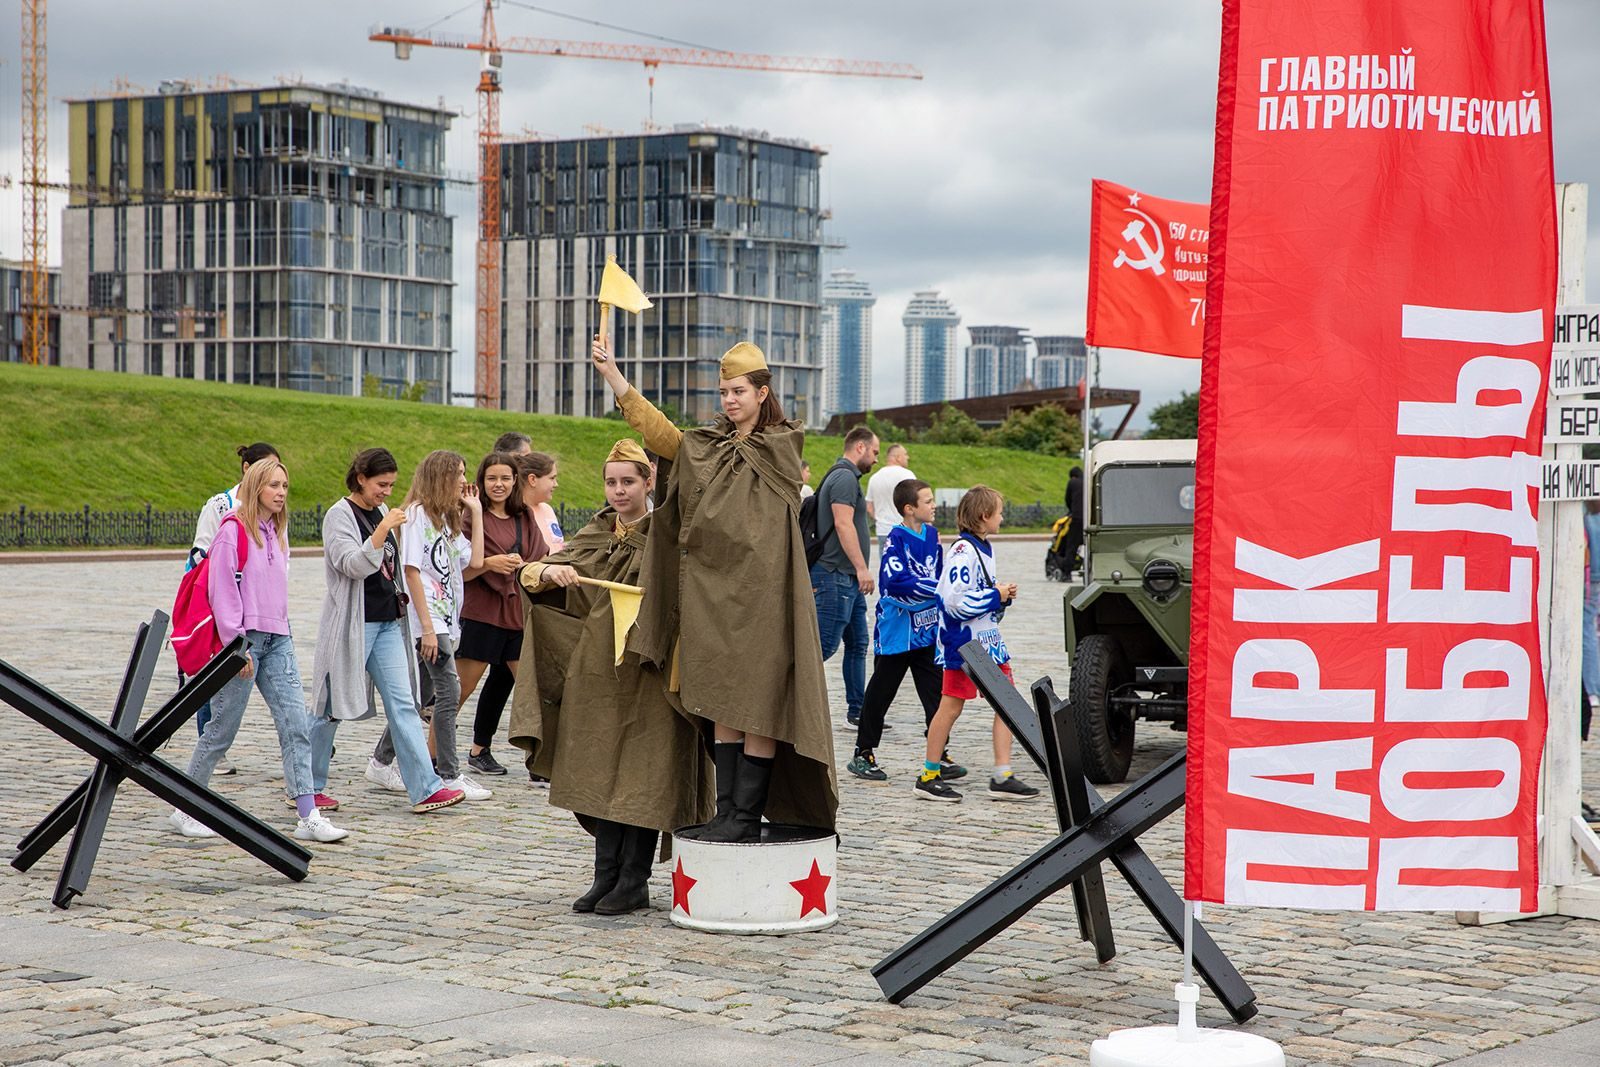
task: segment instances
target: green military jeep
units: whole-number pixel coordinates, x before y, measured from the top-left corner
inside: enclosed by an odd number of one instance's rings
[[[1088,778],[1095,783],[1121,782],[1126,779],[1132,755],[1136,719],[1169,722],[1174,730],[1186,728],[1196,441],[1102,441],[1090,453],[1084,550],[1085,574],[1066,588],[1065,599],[1066,648],[1071,658],[1069,702]]]

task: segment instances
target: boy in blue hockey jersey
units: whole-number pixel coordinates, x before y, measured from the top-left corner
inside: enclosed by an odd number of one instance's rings
[[[998,583],[990,537],[1001,528],[1004,500],[998,491],[980,484],[967,491],[958,505],[957,517],[960,534],[945,557],[936,593],[942,609],[941,631],[944,665],[942,700],[928,731],[925,765],[915,784],[917,798],[958,803],[963,796],[944,782],[939,759],[966,701],[977,697],[976,685],[960,669],[960,647],[977,639],[1010,679],[1009,654],[999,628],[1000,619],[1018,592],[1015,583]],[[994,800],[1029,800],[1039,797],[1040,791],[1019,781],[1010,770],[1013,735],[997,715],[992,730],[995,765],[987,793]]]
[[[939,636],[940,609],[936,594],[943,552],[937,529],[933,526],[934,494],[928,483],[916,479],[904,479],[894,487],[892,500],[902,520],[887,536],[880,562],[874,638],[874,673],[866,686],[854,754],[846,769],[856,777],[871,781],[887,781],[887,775],[877,764],[874,751],[880,741],[887,711],[909,669],[924,709],[926,721],[931,724],[940,699],[942,675]],[[960,777],[966,770],[949,762],[942,752],[944,773],[949,777]]]

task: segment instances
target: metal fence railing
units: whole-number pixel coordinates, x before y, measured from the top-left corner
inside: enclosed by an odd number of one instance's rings
[[[153,547],[177,547],[190,545],[198,515],[195,510],[158,510],[147,504],[143,509],[98,510],[87,504],[79,510],[37,510],[22,506],[0,515],[0,549],[32,548]],[[1062,507],[1036,502],[1029,504],[1008,503],[1005,510],[1005,527],[1034,528],[1048,526],[1065,511]],[[289,537],[291,545],[319,544],[325,504],[291,511]],[[562,528],[570,533],[587,522],[597,508],[562,504],[555,509]],[[956,531],[956,507],[943,505],[936,510],[935,525],[950,534]]]
[[[157,547],[180,547],[190,545],[196,527],[197,509],[159,510],[147,505],[142,509],[98,510],[87,504],[79,510],[52,511],[31,509],[25,506],[0,514],[0,549],[30,548]],[[327,505],[291,510],[289,536],[291,545],[320,545],[322,519]],[[596,509],[561,505],[555,509],[564,530],[572,530],[588,521]]]

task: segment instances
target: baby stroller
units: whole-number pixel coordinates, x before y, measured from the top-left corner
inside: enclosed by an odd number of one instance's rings
[[[1048,580],[1066,582],[1079,566],[1077,558],[1082,538],[1072,536],[1072,519],[1070,515],[1064,515],[1053,522],[1051,537],[1045,560],[1045,575]]]

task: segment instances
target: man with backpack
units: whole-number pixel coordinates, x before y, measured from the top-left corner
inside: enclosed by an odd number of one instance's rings
[[[849,724],[857,725],[864,697],[869,636],[865,599],[874,589],[874,578],[868,562],[869,547],[868,512],[859,479],[876,465],[880,447],[878,437],[866,426],[856,426],[845,435],[843,455],[826,474],[814,497],[812,518],[815,524],[815,545],[807,544],[824,662],[844,643],[843,671]]]

